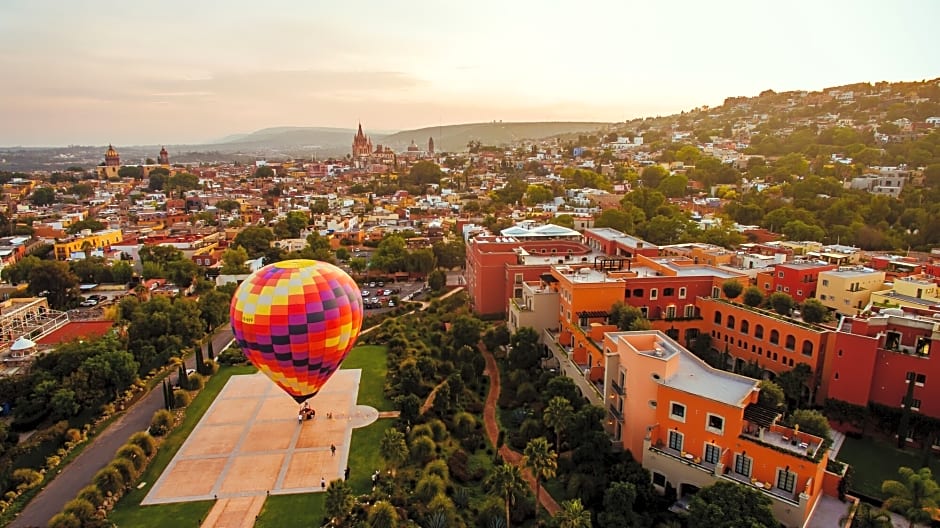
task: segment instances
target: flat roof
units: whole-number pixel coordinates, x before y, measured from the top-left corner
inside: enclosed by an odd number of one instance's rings
[[[884,275],[884,271],[879,271],[869,268],[853,269],[834,269],[821,272],[821,273],[834,274],[849,277],[860,277],[875,274],[880,274]]]
[[[722,269],[718,267],[700,264],[682,265],[675,264],[671,259],[662,257],[651,259],[655,262],[676,272],[677,276],[716,276],[722,278],[736,278],[745,274],[734,272]],[[645,267],[634,267],[634,270]]]

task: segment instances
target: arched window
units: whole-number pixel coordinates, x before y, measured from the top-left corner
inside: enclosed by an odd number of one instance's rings
[[[727,328],[732,329],[736,328],[735,327],[735,322],[736,324],[735,318],[733,315],[729,315],[727,319]]]
[[[720,311],[716,311],[714,315],[714,323],[717,324],[721,324],[722,320],[722,314]]]
[[[787,335],[785,339],[785,348],[789,349],[790,350],[794,350],[795,348],[795,343],[796,341],[794,336],[792,335]]]
[[[749,322],[746,320],[742,320],[740,324],[740,332],[744,334],[748,334],[749,330]]]
[[[804,340],[802,344],[802,354],[809,357],[812,357],[814,349],[813,343],[808,340]]]
[[[769,338],[770,343],[777,345],[779,345],[779,332],[776,330],[771,330]]]
[[[762,339],[764,334],[764,329],[762,325],[758,323],[755,327],[755,331],[754,334],[755,338]]]

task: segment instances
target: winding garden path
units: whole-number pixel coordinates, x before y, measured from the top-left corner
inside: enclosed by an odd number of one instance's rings
[[[484,426],[487,436],[495,447],[497,443],[499,428],[496,413],[497,404],[501,388],[499,370],[492,353],[480,347],[486,363],[485,372],[491,381],[483,412]],[[500,447],[498,451],[503,460],[514,465],[521,467],[523,455],[504,444]],[[542,485],[539,498],[540,502],[547,513],[552,516],[561,508]],[[526,468],[522,468],[523,476],[535,494],[536,488],[536,480],[530,471]]]

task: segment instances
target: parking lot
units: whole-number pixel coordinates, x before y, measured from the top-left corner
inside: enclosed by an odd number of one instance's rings
[[[397,302],[410,300],[414,294],[420,291],[424,286],[424,281],[389,282],[368,280],[359,283],[365,310],[377,310],[385,308],[394,308]]]

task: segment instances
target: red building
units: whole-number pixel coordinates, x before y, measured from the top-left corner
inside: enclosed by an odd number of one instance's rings
[[[829,398],[863,406],[871,402],[898,408],[902,405],[910,383],[915,383],[912,409],[927,416],[940,418],[940,401],[936,388],[940,386],[940,362],[930,354],[939,352],[940,320],[905,314],[892,310],[890,314],[881,314],[869,317],[852,317],[844,319],[841,330],[832,335],[821,388]]]
[[[631,258],[640,255],[651,257],[659,256],[659,247],[636,237],[630,236],[611,228],[590,228],[583,231],[585,243],[593,249],[606,255]]]
[[[758,286],[768,295],[775,292],[783,292],[791,296],[796,302],[801,303],[808,298],[815,297],[819,273],[825,271],[836,269],[838,265],[819,262],[804,262],[791,262],[775,265],[774,269],[758,273],[757,278]]]
[[[522,282],[539,280],[541,275],[549,273],[551,265],[580,262],[593,262],[596,255],[588,246],[576,240],[544,240],[522,241],[510,236],[500,236],[484,235],[468,239],[466,253],[466,268],[467,286],[473,312],[480,315],[507,314],[509,298],[522,296]]]

